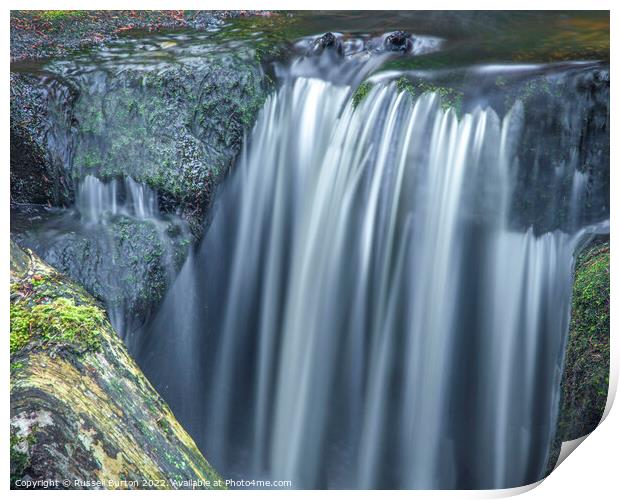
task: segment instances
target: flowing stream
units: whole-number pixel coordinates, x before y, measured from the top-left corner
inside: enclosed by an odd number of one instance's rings
[[[196,256],[190,258],[144,338],[137,357],[214,464],[227,477],[291,480],[294,488],[504,488],[531,483],[543,477],[554,432],[571,297],[573,256],[588,234],[607,229],[579,224],[587,176],[569,164],[561,169],[570,208],[561,227],[540,232],[513,215],[522,171],[516,151],[525,125],[520,101],[500,118],[493,109],[479,107],[460,116],[440,105],[440,96],[429,92],[415,99],[392,83],[379,82],[356,108],[347,82],[333,82],[333,67],[325,79],[300,66],[312,64],[305,59],[292,64],[280,88],[265,104],[243,156],[218,195],[208,230]]]

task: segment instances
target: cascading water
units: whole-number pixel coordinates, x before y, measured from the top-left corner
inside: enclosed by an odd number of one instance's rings
[[[122,215],[131,216],[141,219],[151,219],[156,220],[160,216],[156,195],[153,191],[129,178],[120,181],[116,179],[106,183],[91,175],[87,175],[79,185],[76,200],[76,208],[85,222],[96,223],[104,223],[105,217]]]
[[[146,261],[157,259],[165,275],[159,278],[170,283],[177,274],[179,239],[189,238],[189,231],[184,223],[176,217],[160,213],[156,193],[152,190],[129,177],[104,181],[92,175],[87,175],[77,184],[74,209],[56,211],[45,215],[41,224],[19,237],[52,264],[65,268],[82,283],[95,283],[95,292],[104,301],[113,327],[131,348],[134,343],[134,334],[142,326],[143,320],[136,312],[137,304],[127,299],[123,292],[141,281],[153,278],[147,274],[149,262],[142,263],[145,276],[138,276],[128,273],[122,262],[130,257],[123,254],[129,241],[134,238],[146,238],[153,249],[153,255],[147,254]],[[85,254],[91,258],[77,266],[73,265],[72,247],[85,246]],[[141,241],[134,241],[133,245],[140,245]]]
[[[569,165],[571,208],[565,230],[536,231],[514,214],[523,177],[517,151],[524,127],[523,110],[518,102],[501,118],[490,108],[478,108],[461,116],[440,106],[438,94],[426,94],[415,100],[391,83],[379,83],[356,108],[350,103],[351,86],[311,76],[296,63],[278,92],[267,100],[242,158],[216,199],[212,218],[197,256],[189,259],[137,350],[140,363],[216,467],[227,477],[291,480],[294,488],[505,488],[531,483],[543,477],[556,419],[570,301],[573,254],[594,227],[583,227],[579,205],[584,199],[588,176]]]

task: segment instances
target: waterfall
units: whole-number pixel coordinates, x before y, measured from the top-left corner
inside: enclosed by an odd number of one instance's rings
[[[54,211],[46,215],[42,222],[23,235],[24,240],[48,262],[67,271],[76,280],[87,285],[105,304],[112,325],[130,348],[134,345],[136,332],[142,327],[149,305],[142,296],[155,286],[153,278],[161,280],[164,284],[172,282],[180,266],[179,257],[185,257],[181,251],[190,238],[188,226],[176,216],[160,213],[156,191],[128,176],[105,181],[89,173],[77,183],[75,205],[71,209]],[[130,253],[140,248],[140,255]],[[90,258],[83,262],[84,254]]]
[[[113,216],[122,215],[134,217],[140,219],[156,219],[160,216],[156,193],[150,189],[128,177],[121,180],[114,179],[106,183],[91,175],[87,175],[79,184],[76,197],[76,208],[85,222],[96,223],[103,223],[106,216]]]
[[[539,234],[514,219],[519,160],[516,152],[524,118],[519,102],[501,118],[489,107],[461,115],[441,107],[438,94],[427,93],[415,100],[392,83],[378,83],[356,108],[350,101],[352,87],[304,75],[288,79],[266,102],[244,153],[218,195],[204,239],[196,256],[188,261],[143,339],[137,358],[217,469],[228,477],[292,480],[294,488],[510,488],[542,479],[554,431],[569,315],[573,255],[590,228],[579,227],[572,233],[557,229]],[[571,171],[573,207],[584,198],[585,174]],[[172,338],[170,332],[182,332],[182,339]],[[579,221],[578,206],[570,216]]]

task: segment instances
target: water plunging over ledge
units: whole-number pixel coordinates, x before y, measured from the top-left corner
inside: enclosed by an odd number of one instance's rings
[[[555,426],[569,314],[574,252],[594,228],[581,225],[580,208],[588,178],[571,163],[562,168],[571,208],[563,224],[566,230],[535,231],[515,215],[521,168],[516,150],[524,127],[522,106],[518,102],[501,118],[489,107],[461,115],[441,107],[438,94],[426,94],[415,100],[391,83],[378,83],[356,109],[350,102],[351,87],[295,71],[265,104],[246,150],[219,194],[207,232],[196,256],[188,260],[138,349],[138,359],[218,470],[226,476],[292,480],[294,488],[508,488],[542,479]]]

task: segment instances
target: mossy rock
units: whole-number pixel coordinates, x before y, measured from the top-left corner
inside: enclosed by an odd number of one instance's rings
[[[426,93],[435,93],[439,99],[440,107],[445,110],[453,109],[456,114],[460,116],[462,109],[463,93],[451,87],[441,86],[420,80],[413,80],[406,77],[401,77],[396,82],[397,89],[401,92],[408,92],[414,99]]]
[[[558,430],[562,441],[573,440],[591,433],[596,427],[602,418],[606,404],[609,383],[610,363],[609,345],[610,263],[609,242],[603,242],[590,247],[579,258],[576,265],[573,292],[571,320],[562,383],[562,399]]]
[[[90,228],[77,225],[55,232],[33,229],[21,233],[13,232],[17,242],[31,248],[50,264],[82,285],[91,294],[104,303],[108,312],[116,314],[114,325],[118,328],[123,324],[121,334],[126,335],[139,328],[160,303],[172,278],[180,269],[192,243],[192,238],[187,225],[177,218],[162,221],[140,220],[125,216],[114,216],[107,225]]]
[[[95,175],[102,179],[131,177],[157,191],[161,210],[181,214],[189,223],[195,236],[202,233],[204,216],[216,185],[233,164],[241,147],[244,133],[250,129],[273,84],[261,67],[261,58],[253,57],[259,47],[244,47],[216,50],[202,57],[167,61],[156,68],[126,68],[118,73],[94,72],[92,80],[80,73],[80,63],[73,60],[51,61],[43,67],[22,67],[23,73],[11,73],[11,201],[15,204],[41,204],[65,207],[73,202],[76,187],[85,175]],[[213,44],[219,39],[213,34]]]
[[[267,95],[267,88],[259,65],[235,54],[213,54],[198,63],[171,63],[159,71],[127,70],[108,79],[104,90],[83,92],[74,107],[76,130],[75,153],[72,164],[71,176],[75,182],[90,174],[106,179],[129,176],[157,191],[162,210],[181,214],[190,224],[195,235],[200,234],[205,211],[209,204],[215,186],[232,165],[241,146],[244,132],[250,129]]]
[[[569,334],[566,350],[564,371],[561,386],[561,399],[557,426],[553,442],[550,447],[545,476],[549,475],[555,467],[560,454],[562,442],[581,438],[594,430],[602,418],[606,404],[609,378],[609,242],[599,240],[588,246],[578,257],[575,270],[573,286],[573,295]]]
[[[138,489],[214,488],[223,487],[223,482],[201,454],[192,440],[132,359],[96,301],[81,287],[51,268],[30,251],[24,252],[11,242],[11,417],[10,428],[11,488],[25,487],[23,481],[47,481],[52,489]]]
[[[363,81],[357,88],[353,93],[351,98],[353,107],[357,107],[366,97],[370,92],[373,86],[371,82],[367,81]]]

